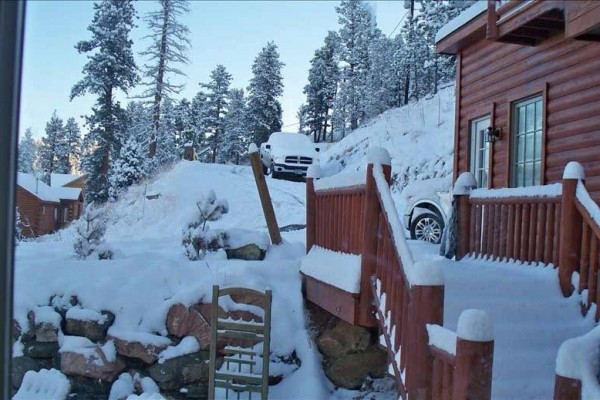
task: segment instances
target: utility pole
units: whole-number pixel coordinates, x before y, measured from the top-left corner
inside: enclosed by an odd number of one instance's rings
[[[415,0],[405,0],[405,8],[409,8],[410,26],[408,42],[412,43],[413,39],[414,27],[414,20],[413,22],[414,12]],[[409,64],[406,68],[406,73],[404,93],[404,104],[408,104],[410,88],[410,79],[411,65]]]

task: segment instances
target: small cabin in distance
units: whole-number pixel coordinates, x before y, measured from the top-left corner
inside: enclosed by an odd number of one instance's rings
[[[457,59],[454,178],[467,170],[475,175],[478,187],[491,189],[534,186],[560,182],[565,165],[570,161],[577,161],[583,165],[586,175],[586,186],[596,203],[600,197],[600,1],[590,0],[554,1],[550,0],[502,1],[489,0],[476,3],[440,30],[436,38],[438,52],[456,55]]]

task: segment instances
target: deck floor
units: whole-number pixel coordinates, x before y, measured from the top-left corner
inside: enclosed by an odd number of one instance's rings
[[[590,312],[586,318],[581,316],[578,294],[564,299],[559,288],[557,271],[552,268],[511,263],[502,263],[479,260],[467,259],[459,262],[449,261],[443,264],[446,282],[444,324],[448,329],[456,330],[458,319],[463,310],[473,308],[485,310],[491,317],[494,324],[495,342],[492,398],[498,400],[540,400],[551,399],[553,395],[555,361],[558,349],[564,340],[587,333],[595,324]],[[411,241],[410,245],[416,258],[421,259],[437,257],[437,246]]]

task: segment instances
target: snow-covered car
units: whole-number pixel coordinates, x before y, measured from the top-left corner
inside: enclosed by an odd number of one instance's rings
[[[451,211],[451,203],[452,197],[450,192],[451,180],[450,176],[443,178],[434,178],[415,182],[406,186],[402,192],[402,196],[405,201],[404,224],[405,228],[409,230],[412,239],[421,240],[433,243],[440,243],[444,228],[449,218]]]
[[[316,145],[311,141],[310,137],[303,134],[297,133],[276,132],[271,134],[267,142],[261,144],[260,149],[260,155],[265,174],[271,173],[273,178],[277,179],[283,176],[300,176],[305,177],[308,168],[318,156],[318,152],[320,152],[320,147]]]

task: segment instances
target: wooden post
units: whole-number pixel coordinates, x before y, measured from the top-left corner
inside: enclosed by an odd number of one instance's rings
[[[423,400],[433,400],[431,390],[433,378],[433,368],[434,358],[429,349],[429,339],[426,324],[437,324],[443,326],[444,286],[411,286],[411,300],[408,311],[409,334],[408,347],[409,354],[407,363],[406,384],[410,399]]]
[[[463,194],[459,195],[454,195],[457,206],[457,221],[456,242],[456,250],[455,255],[457,261],[461,259],[470,253],[469,244],[471,234],[470,229],[470,215],[469,194]]]
[[[452,400],[467,400],[471,399],[486,400],[491,399],[492,385],[492,373],[494,344],[491,320],[482,310],[465,310],[459,319],[457,333],[458,337],[456,345],[455,368],[455,375]]]
[[[377,259],[377,252],[379,221],[381,209],[377,192],[376,182],[373,176],[373,163],[369,163],[367,167],[366,178],[366,187],[363,207],[364,217],[364,226],[362,227],[361,276],[359,306],[357,310],[358,315],[356,319],[361,326],[376,326],[376,322],[371,292],[371,276],[375,274]],[[382,165],[383,170],[386,180],[389,184],[391,180],[391,165]]]
[[[553,400],[581,400],[581,382],[580,380],[564,377],[557,374],[555,377],[554,395]]]
[[[314,179],[320,178],[320,168],[315,164],[308,167],[306,182],[306,252],[308,253],[316,241],[316,195],[314,185]]]
[[[494,40],[498,39],[498,34],[499,36],[497,22],[499,17],[496,8],[496,0],[488,0],[487,17],[487,27],[486,38],[489,40]]]
[[[184,147],[184,160],[193,161],[194,159],[194,150],[192,145],[187,145],[187,143]]]
[[[280,244],[282,241],[274,210],[264,175],[262,165],[258,151],[255,145],[252,144],[249,151],[250,159],[254,176],[256,183],[261,203],[267,224],[272,243],[276,245]]]
[[[577,269],[580,256],[580,244],[583,222],[582,217],[576,207],[576,190],[579,180],[583,181],[585,177],[581,165],[577,163],[570,162],[565,169],[562,185],[561,214],[560,219],[561,227],[559,247],[559,281],[562,292],[565,297],[569,297],[572,293],[574,288],[571,282],[572,275]]]

